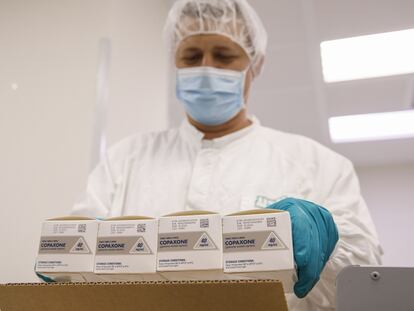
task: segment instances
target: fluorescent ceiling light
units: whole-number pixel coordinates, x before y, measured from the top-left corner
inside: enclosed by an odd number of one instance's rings
[[[405,138],[414,137],[414,110],[406,110],[408,111],[403,111],[380,113],[353,115],[346,116],[332,117],[329,120],[329,127],[331,139],[334,143],[354,142],[363,141],[381,140]]]
[[[321,53],[323,72],[325,82],[334,82],[377,77],[413,73],[414,71],[414,29],[406,30],[354,37],[329,41],[325,41],[321,43]]]

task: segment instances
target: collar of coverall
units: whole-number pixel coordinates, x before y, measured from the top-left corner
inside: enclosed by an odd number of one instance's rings
[[[247,127],[235,132],[215,139],[209,140],[203,140],[204,134],[191,124],[189,122],[187,118],[184,119],[180,127],[180,132],[188,139],[193,143],[200,146],[203,150],[205,148],[220,149],[227,146],[233,142],[238,140],[248,135],[260,126],[260,121],[254,116],[248,116],[249,120],[253,123]]]

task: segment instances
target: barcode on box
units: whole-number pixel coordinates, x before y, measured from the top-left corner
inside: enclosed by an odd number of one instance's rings
[[[276,218],[274,217],[271,217],[267,218],[267,227],[276,227]]]
[[[200,219],[200,228],[208,228],[209,226],[209,219]]]
[[[145,224],[137,224],[137,232],[146,232],[146,228]]]
[[[79,224],[78,227],[78,233],[85,233],[86,231],[86,224]]]

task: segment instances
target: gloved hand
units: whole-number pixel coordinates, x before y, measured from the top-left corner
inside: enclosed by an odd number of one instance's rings
[[[294,287],[294,291],[297,297],[301,298],[305,297],[317,282],[324,267],[334,249],[338,239],[338,233],[337,228],[329,211],[322,207],[308,201],[291,198],[286,198],[269,206],[268,208],[289,211],[292,225],[293,244],[294,256],[297,266],[298,280]]]

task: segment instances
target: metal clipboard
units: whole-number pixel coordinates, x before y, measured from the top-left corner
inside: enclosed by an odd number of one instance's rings
[[[358,311],[362,310],[367,311],[371,310],[380,311],[390,310],[395,311],[414,311],[414,267],[385,267],[363,266],[349,266],[341,271],[338,276],[336,281],[337,301],[337,311]]]

